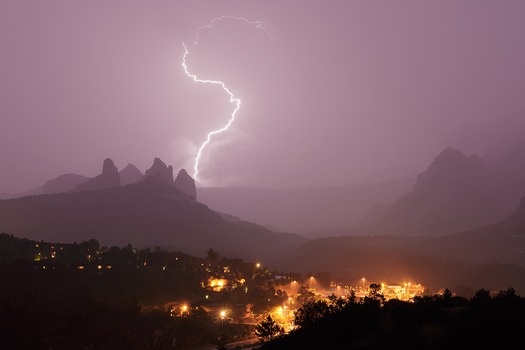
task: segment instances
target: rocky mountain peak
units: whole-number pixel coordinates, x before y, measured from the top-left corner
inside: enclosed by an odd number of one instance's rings
[[[173,168],[171,165],[167,166],[163,161],[158,158],[155,158],[153,164],[145,173],[145,177],[152,176],[158,174],[160,174],[161,179],[165,182],[171,184],[173,183]]]
[[[106,158],[103,163],[103,169],[102,174],[108,176],[113,176],[116,174],[118,174],[118,170],[114,163],[112,159],[108,158]]]
[[[185,169],[181,169],[178,174],[174,182],[174,185],[184,193],[188,195],[194,199],[196,199],[197,196],[195,182],[193,178],[187,173]]]
[[[130,163],[125,167],[125,168],[120,171],[121,183],[122,186],[135,183],[139,181],[144,175],[136,166]]]
[[[483,186],[488,177],[488,169],[485,163],[480,157],[473,155],[468,157],[460,151],[450,147],[446,147],[434,160],[431,164],[428,169],[419,174],[413,191],[420,192],[433,191],[446,189],[451,190],[458,187],[476,187]]]
[[[72,192],[89,191],[98,190],[120,186],[120,174],[117,167],[114,165],[114,161],[108,158],[104,160],[103,165],[102,174],[99,175],[77,186]]]

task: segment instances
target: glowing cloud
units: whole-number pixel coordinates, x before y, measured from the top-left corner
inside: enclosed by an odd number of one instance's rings
[[[198,176],[200,159],[203,151],[210,142],[212,137],[229,129],[232,124],[235,120],[236,114],[240,108],[241,100],[235,97],[231,91],[225,86],[224,82],[217,80],[200,79],[196,75],[189,72],[186,59],[189,54],[187,47],[183,41],[184,53],[182,60],[182,66],[186,75],[194,81],[200,83],[218,85],[227,93],[230,99],[230,103],[234,103],[235,107],[226,125],[219,129],[209,132],[205,141],[201,145],[198,150],[196,157],[195,157],[193,178],[197,181],[199,181]],[[199,34],[201,30],[211,29],[216,22],[226,19],[231,19],[244,22],[250,25],[255,25],[257,29],[261,30],[267,34],[272,40],[276,40],[270,32],[266,28],[266,23],[261,21],[250,21],[243,17],[236,17],[232,15],[227,15],[215,18],[207,25],[197,28],[196,37],[193,44],[197,45],[199,40]]]

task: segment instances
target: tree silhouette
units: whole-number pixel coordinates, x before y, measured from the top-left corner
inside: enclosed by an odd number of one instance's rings
[[[448,288],[444,290],[443,295],[443,299],[446,300],[450,300],[452,297],[452,293]]]
[[[296,311],[294,322],[296,326],[301,327],[309,327],[311,326],[332,312],[331,308],[326,301],[322,300],[317,300],[305,304],[300,308]]]
[[[206,257],[209,262],[211,262],[215,263],[219,262],[220,258],[221,258],[220,254],[216,251],[214,249],[210,248],[207,252],[207,257]]]
[[[255,332],[256,336],[260,338],[261,341],[269,341],[283,334],[284,334],[284,330],[282,326],[277,325],[270,315],[266,315],[268,316],[260,322],[262,323],[257,324],[255,328]]]
[[[382,288],[380,284],[373,283],[369,285],[369,298],[370,298],[379,302],[381,306],[382,305],[383,305],[385,301],[385,298],[383,294],[381,294],[381,290]]]
[[[298,294],[297,299],[298,303],[305,304],[314,300],[315,296],[315,293],[307,286],[302,285],[299,289],[297,293]]]
[[[490,291],[483,289],[478,289],[480,290],[476,291],[471,299],[472,302],[477,303],[487,303],[491,301]]]

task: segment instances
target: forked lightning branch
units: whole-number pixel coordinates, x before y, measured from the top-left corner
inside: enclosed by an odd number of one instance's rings
[[[211,141],[213,136],[228,130],[235,120],[238,111],[241,105],[241,100],[235,97],[233,93],[227,88],[223,81],[217,80],[201,79],[195,74],[190,73],[186,61],[187,58],[190,53],[184,42],[182,42],[184,49],[184,53],[182,61],[182,66],[186,75],[195,82],[220,86],[225,93],[229,96],[230,102],[234,104],[235,106],[226,124],[220,128],[209,132],[204,142],[200,146],[194,160],[193,176],[196,181],[199,181],[198,174],[200,161],[204,150]],[[230,15],[226,16],[222,16],[214,19],[206,26],[198,27],[194,44],[194,46],[198,44],[200,31],[206,29],[211,29],[216,22],[226,19],[231,19],[244,22],[250,25],[255,25],[257,29],[264,31],[272,40],[276,40],[273,36],[266,28],[266,23],[261,21],[250,21],[243,17],[237,17]]]

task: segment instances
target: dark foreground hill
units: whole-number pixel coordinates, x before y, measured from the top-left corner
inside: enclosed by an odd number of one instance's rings
[[[149,177],[143,183],[94,191],[33,196],[8,200],[0,200],[0,230],[21,237],[37,240],[68,242],[78,242],[92,238],[98,239],[102,245],[125,245],[129,243],[135,246],[158,246],[169,247],[194,253],[203,254],[209,247],[234,256],[267,259],[281,250],[304,241],[304,238],[294,234],[277,233],[256,225],[249,225],[227,221],[204,205],[196,201],[173,186],[164,183],[157,177]]]
[[[516,264],[525,268],[525,197],[523,197],[518,210],[500,222],[480,228],[429,240],[421,241],[414,245],[414,249],[425,254],[431,254],[453,259],[458,259],[476,263],[491,261]]]

